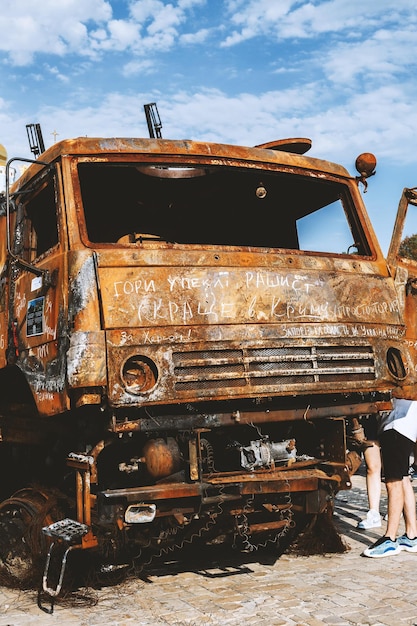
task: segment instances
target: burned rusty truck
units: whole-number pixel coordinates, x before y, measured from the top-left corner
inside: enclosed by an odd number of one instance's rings
[[[358,159],[360,175],[350,175],[344,167],[308,156],[309,139],[289,139],[248,147],[180,140],[120,138],[80,138],[56,143],[40,155],[6,191],[1,213],[0,388],[1,469],[0,540],[0,574],[19,581],[30,575],[34,562],[43,553],[44,587],[52,596],[60,587],[50,577],[49,564],[62,549],[62,572],[69,549],[95,555],[103,571],[126,567],[198,540],[214,545],[226,542],[246,550],[283,545],[296,527],[331,513],[336,493],[351,486],[351,476],[358,466],[346,439],[348,420],[389,410],[392,391],[415,386],[415,323],[407,326],[415,292],[410,261],[399,262],[393,246],[390,260],[383,256],[364,207],[363,190],[375,164],[367,153]]]

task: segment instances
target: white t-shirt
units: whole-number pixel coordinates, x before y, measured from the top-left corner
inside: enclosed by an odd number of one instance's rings
[[[388,415],[382,416],[380,424],[380,432],[391,429],[395,430],[414,442],[417,442],[417,401],[393,398],[393,410]]]

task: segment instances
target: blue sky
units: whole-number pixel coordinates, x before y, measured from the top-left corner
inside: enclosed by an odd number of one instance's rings
[[[341,163],[353,174],[356,156],[362,152],[374,152],[378,161],[376,177],[371,178],[364,199],[384,252],[387,248],[402,188],[417,186],[417,9],[414,0],[378,1],[344,0],[44,0],[1,0],[0,29],[0,140],[10,157],[31,157],[25,124],[40,123],[46,148],[56,140],[79,136],[148,136],[143,104],[157,101],[164,138],[205,140],[251,145],[287,137],[310,137],[314,143],[309,155]]]

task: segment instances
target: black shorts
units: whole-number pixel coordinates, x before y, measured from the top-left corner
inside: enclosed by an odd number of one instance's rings
[[[410,457],[414,450],[414,442],[403,435],[392,429],[381,432],[379,438],[380,443],[385,480],[402,480],[402,478],[409,475]]]

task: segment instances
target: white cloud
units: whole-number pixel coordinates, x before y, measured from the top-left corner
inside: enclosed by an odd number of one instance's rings
[[[261,0],[239,1],[233,0],[227,3],[229,12],[231,25],[236,26],[236,30],[226,37],[222,45],[227,46],[235,45],[241,42],[254,37],[260,36],[268,32],[286,16],[290,10],[294,0],[280,0],[280,2],[272,2],[269,0]]]
[[[88,40],[87,29],[85,23],[91,20],[97,22],[110,20],[112,12],[110,4],[105,0],[59,0],[43,0],[37,4],[30,0],[2,0],[0,16],[0,31],[2,35],[0,42],[0,50],[7,52],[12,63],[16,65],[26,65],[32,62],[35,53],[47,53],[61,56],[68,52],[76,52],[81,55],[87,55],[92,53]]]
[[[184,19],[182,11],[175,8],[171,5],[166,5],[154,15],[154,19],[147,29],[149,34],[153,35],[171,30],[173,34],[177,33],[176,29]]]
[[[129,9],[131,15],[133,19],[143,25],[147,22],[152,20],[154,16],[164,9],[164,2],[161,0],[134,0],[130,5]]]
[[[178,5],[181,9],[185,10],[192,9],[196,7],[200,7],[205,5],[209,2],[211,2],[214,0],[178,0]]]
[[[407,186],[416,186],[417,85],[415,80],[417,53],[415,0],[379,0],[365,3],[361,0],[41,0],[0,0],[2,95],[0,102],[0,141],[12,156],[31,157],[25,130],[26,123],[40,123],[47,146],[60,139],[79,136],[148,136],[143,103],[157,101],[162,123],[162,137],[176,139],[184,138],[251,145],[287,137],[310,137],[314,143],[309,155],[340,162],[350,169],[359,152],[373,151],[389,173],[378,182],[384,186],[383,205],[396,185]]]
[[[294,0],[232,0],[213,3],[202,0],[112,0],[113,12],[109,2],[102,0],[46,0],[38,6],[28,0],[5,0],[6,16],[10,17],[15,7],[14,23],[21,29],[14,35],[24,46],[18,49],[6,33],[0,42],[0,49],[9,50],[15,61],[26,62],[38,51],[52,54],[22,79],[9,73],[7,82],[16,86],[14,100],[19,110],[13,119],[8,108],[4,114],[2,143],[27,146],[20,139],[25,122],[40,121],[47,139],[56,127],[61,138],[82,135],[147,135],[142,108],[144,102],[157,101],[163,123],[163,137],[190,138],[253,145],[282,137],[307,136],[313,138],[314,154],[339,161],[343,154],[376,149],[399,162],[417,161],[414,153],[417,88],[410,72],[417,59],[413,23],[417,18],[413,3],[408,0],[398,0],[394,18],[392,2],[385,0],[365,5],[359,0],[306,1]],[[261,35],[267,51],[261,68],[252,46],[244,47],[244,41]],[[219,32],[225,41],[242,41],[241,48],[226,47],[216,57]],[[309,47],[300,45],[300,40],[288,38],[281,47],[277,37],[287,37],[296,28]],[[200,70],[200,55],[206,55],[206,68],[216,59],[213,75]],[[178,57],[175,65],[170,65],[170,54],[161,54],[172,49]],[[31,33],[34,44],[23,44],[23,33]],[[200,19],[194,19],[203,6],[209,11]],[[103,77],[97,88],[94,78],[100,72]],[[35,105],[31,91],[41,93]],[[104,55],[105,63],[99,64],[100,53]],[[60,94],[57,102],[52,84]],[[313,37],[319,31],[329,35]],[[258,72],[263,80],[257,85]],[[190,45],[202,47],[197,52]]]
[[[285,137],[309,137],[314,140],[311,155],[341,162],[349,155],[353,158],[362,151],[373,151],[381,156],[390,156],[393,162],[408,164],[415,158],[415,129],[417,125],[417,111],[414,105],[417,94],[417,87],[411,81],[405,88],[408,92],[407,99],[401,88],[390,86],[362,94],[354,94],[339,106],[332,103],[325,107],[326,91],[317,83],[306,84],[302,94],[296,89],[271,91],[256,95],[242,92],[232,97],[217,89],[208,89],[194,92],[182,91],[173,94],[159,93],[108,93],[99,103],[82,105],[85,98],[82,92],[77,92],[67,106],[48,106],[38,111],[35,120],[41,122],[46,146],[52,142],[51,134],[56,128],[61,138],[79,136],[148,136],[142,105],[146,102],[157,101],[163,126],[162,133],[164,138],[222,141],[234,144],[253,145]],[[21,120],[18,134],[15,119],[2,142],[7,148],[8,138],[16,144],[14,134],[21,135],[25,124],[32,120]],[[12,118],[10,110],[3,114],[3,123]]]
[[[224,40],[223,45],[234,45],[248,39],[268,34],[275,34],[276,38],[283,39],[297,37],[305,38],[325,33],[335,33],[351,31],[353,38],[366,30],[382,27],[386,24],[402,26],[405,19],[415,23],[417,19],[414,0],[398,0],[394,5],[392,0],[378,0],[378,2],[363,2],[363,0],[334,0],[310,2],[301,2],[297,0],[282,0],[275,2],[268,0],[229,0],[227,4],[231,23],[237,28]]]
[[[181,29],[195,9],[204,5],[206,0],[136,0],[132,2],[121,0],[113,3],[115,11],[124,8],[127,16],[120,18],[114,17],[110,0],[44,0],[40,3],[35,3],[31,0],[2,0],[2,9],[0,15],[0,27],[2,35],[0,42],[0,50],[7,54],[12,64],[19,66],[30,65],[37,54],[52,54],[62,58],[67,54],[74,54],[95,59],[100,52],[129,51],[137,55],[144,56],[152,51],[169,50],[180,39]],[[203,42],[202,32],[194,37],[194,43]],[[194,30],[191,22],[188,43]]]
[[[108,25],[109,38],[103,39],[101,44],[99,43],[98,47],[103,49],[124,50],[136,44],[140,39],[140,27],[138,24],[124,20],[111,20]]]
[[[213,32],[212,29],[204,28],[192,33],[187,33],[180,36],[179,41],[187,45],[200,44],[204,43],[209,38],[211,33]]]
[[[64,83],[68,83],[69,82],[69,78],[63,74],[61,72],[57,67],[48,65],[49,64],[45,64],[43,69],[47,72],[48,72],[59,80]]]
[[[148,75],[157,71],[157,66],[153,60],[149,59],[142,59],[140,60],[133,60],[129,62],[124,65],[122,71],[123,75],[127,77],[137,75],[142,75],[140,76]]]
[[[358,76],[362,76],[366,82],[385,81],[395,75],[398,76],[405,72],[410,72],[411,67],[417,65],[417,41],[415,29],[406,26],[393,32],[386,29],[378,30],[369,38],[361,41],[336,43],[333,47],[329,47],[324,55],[315,59],[321,64],[328,78],[335,82],[348,83]]]

